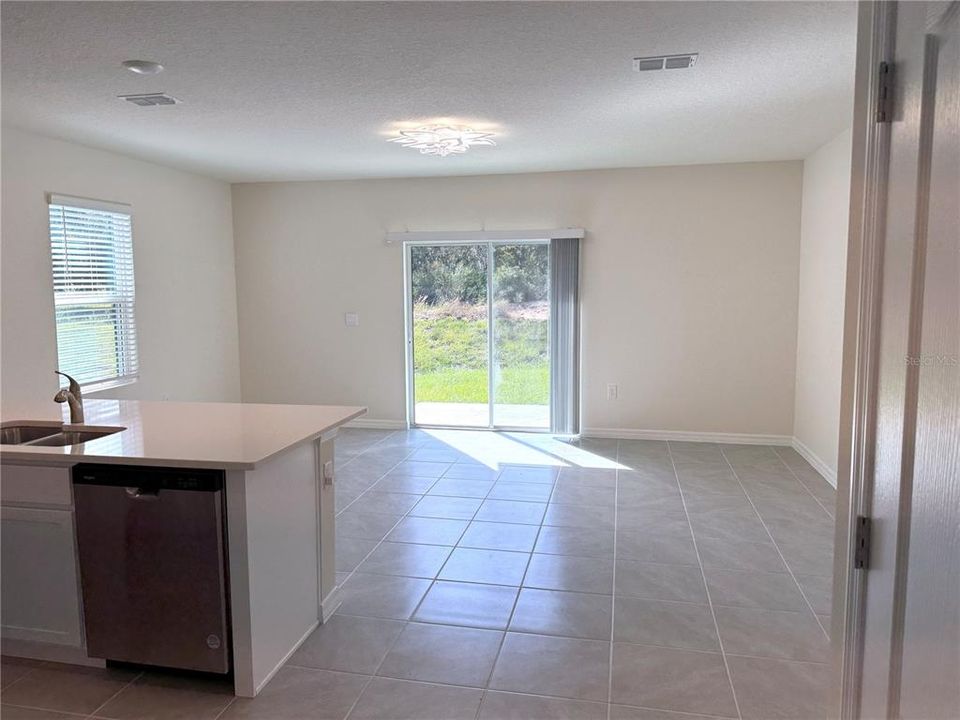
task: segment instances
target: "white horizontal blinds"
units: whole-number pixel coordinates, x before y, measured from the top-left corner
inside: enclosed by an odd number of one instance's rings
[[[131,214],[128,207],[50,196],[49,219],[57,332],[59,370],[74,376],[83,386],[133,380],[138,372]]]

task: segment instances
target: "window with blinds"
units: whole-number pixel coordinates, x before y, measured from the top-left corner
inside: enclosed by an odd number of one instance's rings
[[[49,226],[52,260],[59,370],[73,376],[87,389],[100,388],[129,383],[136,379],[138,371],[132,238],[132,220],[129,206],[51,195],[49,199]]]

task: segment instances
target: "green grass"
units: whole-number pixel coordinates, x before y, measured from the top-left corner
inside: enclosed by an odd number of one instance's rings
[[[446,316],[432,317],[419,315],[415,312],[414,335],[415,402],[484,403],[488,401],[487,373],[487,322],[483,319],[469,319]],[[496,402],[506,404],[549,404],[549,378],[547,324],[545,320],[512,319],[497,321],[496,361],[500,367],[496,382]]]
[[[486,403],[488,399],[487,374],[486,369],[470,369],[449,367],[443,369],[415,374],[416,402],[479,403]],[[549,367],[543,363],[537,365],[502,369],[496,389],[496,401],[502,404],[523,404],[546,405],[549,399]]]

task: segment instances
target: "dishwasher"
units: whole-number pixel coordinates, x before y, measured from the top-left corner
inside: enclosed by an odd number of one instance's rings
[[[140,467],[81,464],[74,467],[73,480],[87,656],[113,661],[224,674],[230,672],[231,664],[225,522],[224,472],[216,470]]]

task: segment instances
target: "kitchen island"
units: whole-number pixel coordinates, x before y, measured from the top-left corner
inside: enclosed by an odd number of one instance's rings
[[[103,659],[87,657],[77,544],[75,497],[72,472],[79,465],[221,471],[224,498],[226,583],[229,612],[229,648],[236,695],[253,698],[314,628],[334,612],[338,603],[334,541],[334,440],[337,428],[366,412],[360,407],[86,400],[84,431],[110,433],[73,445],[7,444],[0,446],[0,502],[2,513],[3,604],[0,625],[4,654],[83,664],[103,664]],[[5,418],[1,427],[30,426],[60,431],[62,422]],[[191,553],[188,536],[184,538],[183,554]],[[78,429],[64,424],[62,431]]]

